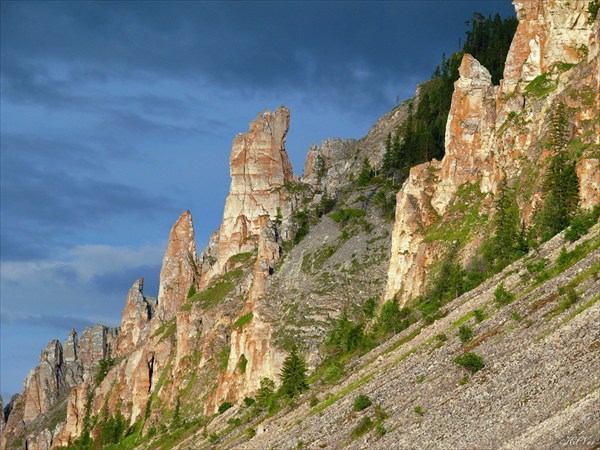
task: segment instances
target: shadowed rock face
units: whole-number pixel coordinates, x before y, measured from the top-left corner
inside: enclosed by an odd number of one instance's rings
[[[127,296],[125,308],[122,315],[122,321],[119,336],[116,342],[115,356],[121,356],[130,353],[147,335],[149,331],[149,323],[154,315],[157,303],[156,299],[143,296],[143,277],[134,283]]]
[[[230,159],[231,186],[225,204],[222,222],[217,232],[211,236],[210,244],[202,257],[203,278],[201,284],[206,285],[212,277],[222,273],[229,258],[233,255],[254,250],[260,231],[270,219],[275,219],[278,214],[285,220],[291,214],[291,198],[284,186],[293,179],[292,168],[285,147],[286,136],[289,128],[290,112],[284,105],[273,112],[266,111],[250,124],[248,133],[237,135],[233,142]]]
[[[598,116],[598,19],[592,26],[587,23],[587,2],[561,2],[553,0],[514,1],[519,20],[519,24],[508,55],[503,78],[499,87],[493,86],[488,71],[470,55],[465,55],[459,69],[460,77],[456,82],[446,129],[444,159],[412,168],[411,173],[397,197],[397,207],[392,239],[392,247],[387,286],[383,300],[397,296],[402,304],[424,292],[431,265],[442,257],[448,246],[425,238],[432,224],[447,222],[450,229],[454,211],[448,211],[461,187],[477,184],[478,197],[482,198],[478,217],[491,214],[494,196],[503,177],[522,188],[517,191],[517,198],[524,220],[528,223],[535,208],[543,199],[543,162],[552,154],[545,143],[552,110],[560,102],[572,109],[573,139],[582,139],[587,149],[580,158],[577,168],[580,186],[581,207],[590,208],[600,202],[598,158],[591,149],[600,144],[600,126],[591,119]],[[555,88],[541,94],[532,93],[531,81],[543,74]],[[470,237],[459,257],[467,262],[484,235]],[[564,63],[575,64],[574,69],[564,69]],[[590,98],[584,98],[579,92],[589,92]]]

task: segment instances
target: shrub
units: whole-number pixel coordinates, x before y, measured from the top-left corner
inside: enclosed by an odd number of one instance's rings
[[[423,415],[424,413],[424,412],[421,406],[415,406],[414,408],[414,412],[419,415]]]
[[[361,421],[354,429],[352,433],[353,437],[356,438],[360,437],[367,433],[373,428],[374,424],[371,419],[370,417],[366,416]]]
[[[480,309],[476,309],[473,311],[473,315],[478,323],[482,322],[485,318],[484,312]]]
[[[246,373],[246,369],[248,361],[244,354],[243,353],[240,357],[239,362],[239,364],[238,362],[242,374]]]
[[[459,326],[459,330],[458,334],[460,339],[463,344],[467,343],[471,340],[473,336],[473,332],[472,328],[467,325]]]
[[[310,402],[310,407],[315,407],[319,402],[319,398],[315,395],[311,397]]]
[[[248,407],[249,407],[255,404],[256,402],[257,401],[253,398],[249,397],[245,397],[243,401],[245,406]]]
[[[385,435],[386,431],[385,426],[384,428],[383,424],[377,424],[377,425],[375,430],[377,435],[381,437],[384,435]]]
[[[372,404],[371,400],[367,395],[361,394],[354,398],[353,409],[355,411],[359,411],[363,410],[367,408]]]
[[[366,317],[370,319],[374,318],[376,306],[376,298],[374,297],[370,297],[372,298],[367,299],[363,305],[363,311]]]
[[[468,352],[456,357],[453,361],[457,364],[461,366],[472,373],[475,373],[485,367],[485,365],[482,357],[472,352]]]
[[[518,322],[519,322],[523,319],[521,315],[517,312],[515,311],[510,312],[512,319]]]
[[[219,414],[223,414],[225,412],[229,409],[233,407],[233,405],[231,402],[227,402],[227,401],[221,404],[218,409]]]
[[[246,430],[246,435],[248,440],[252,439],[256,434],[256,429],[253,427],[250,428]]]
[[[212,433],[209,438],[210,442],[214,444],[218,442],[220,438],[219,438],[218,434],[214,433]]]
[[[496,289],[494,293],[496,303],[500,306],[506,305],[511,303],[516,297],[508,291],[505,287],[503,283],[502,282]]]
[[[187,294],[187,299],[189,299],[195,295],[196,293],[195,285],[193,284],[191,284]]]
[[[336,362],[331,363],[325,371],[323,375],[323,381],[327,384],[333,384],[340,380],[344,376],[344,371],[342,365],[338,361],[334,361]]]
[[[397,333],[409,327],[411,323],[411,315],[412,311],[407,307],[400,309],[395,298],[384,303],[381,308],[377,323],[377,328],[382,332],[386,334],[392,332]]]
[[[448,340],[447,334],[441,333],[437,335],[434,338],[440,342],[444,342]]]

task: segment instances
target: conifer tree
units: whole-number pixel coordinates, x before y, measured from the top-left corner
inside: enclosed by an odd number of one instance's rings
[[[569,139],[569,119],[565,104],[559,103],[552,116],[549,144],[553,152],[549,165],[544,184],[544,190],[546,194],[543,207],[540,216],[540,231],[542,240],[547,240],[568,226],[578,210],[579,194],[578,180],[574,161],[569,158],[567,147]]]
[[[294,347],[284,361],[281,373],[282,384],[279,392],[284,396],[291,398],[295,397],[303,391],[308,389],[307,370],[305,360],[298,352],[296,347]]]
[[[505,175],[499,187],[499,195],[496,204],[496,213],[495,220],[496,230],[494,238],[495,256],[496,261],[499,266],[503,267],[511,261],[514,255],[517,246],[518,230],[519,223],[518,210],[514,190],[509,187]]]

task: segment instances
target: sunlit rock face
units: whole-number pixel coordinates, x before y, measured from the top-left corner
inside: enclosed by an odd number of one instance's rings
[[[218,231],[211,236],[210,244],[201,259],[203,273],[202,282],[205,286],[214,276],[222,273],[229,258],[235,254],[251,251],[256,245],[260,231],[268,219],[274,219],[279,215],[284,221],[289,217],[291,210],[291,198],[284,185],[293,180],[292,168],[285,147],[286,136],[289,128],[290,112],[284,105],[273,112],[266,111],[250,124],[250,130],[246,133],[237,135],[233,142],[230,157],[231,186],[225,204],[222,222]]]
[[[453,220],[449,208],[461,187],[475,184],[487,209],[478,211],[480,216],[491,212],[500,181],[505,177],[519,187],[517,199],[524,221],[528,223],[543,200],[542,181],[546,159],[552,154],[546,140],[553,109],[561,102],[569,108],[572,126],[572,140],[581,143],[582,154],[578,156],[577,171],[579,179],[581,206],[588,209],[600,203],[598,154],[593,151],[600,143],[600,124],[593,119],[598,117],[598,21],[588,24],[587,2],[567,2],[555,0],[513,1],[520,21],[507,58],[503,79],[499,87],[493,86],[488,71],[470,55],[464,55],[459,71],[460,77],[456,82],[445,135],[445,156],[442,161],[423,164],[412,169],[409,177],[398,194],[387,286],[382,300],[398,297],[402,305],[424,292],[431,265],[445,255],[448,246],[426,238],[432,224]],[[465,262],[484,236],[480,235],[465,244],[460,257]],[[544,80],[544,93],[535,92],[535,86]]]
[[[160,322],[165,322],[173,318],[185,300],[190,286],[196,282],[197,274],[196,250],[194,236],[194,230],[190,211],[185,211],[173,226],[170,233],[167,249],[164,256],[160,274],[160,279],[157,310],[157,315]]]

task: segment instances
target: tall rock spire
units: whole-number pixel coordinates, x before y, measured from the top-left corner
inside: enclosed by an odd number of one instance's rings
[[[160,276],[157,313],[160,320],[165,321],[174,318],[177,311],[185,300],[191,284],[195,282],[197,269],[196,264],[196,251],[192,218],[190,211],[184,211],[172,228],[170,233],[168,246],[164,256]]]
[[[233,142],[230,157],[230,168],[231,182],[229,194],[226,200],[222,222],[218,232],[211,236],[211,242],[203,257],[204,280],[209,280],[213,275],[222,273],[228,258],[238,253],[249,251],[256,245],[260,231],[269,219],[275,219],[278,214],[285,218],[289,215],[291,209],[288,192],[283,188],[293,177],[292,168],[285,147],[286,136],[289,128],[290,112],[284,105],[273,112],[266,111],[250,124],[248,133],[237,135]]]

